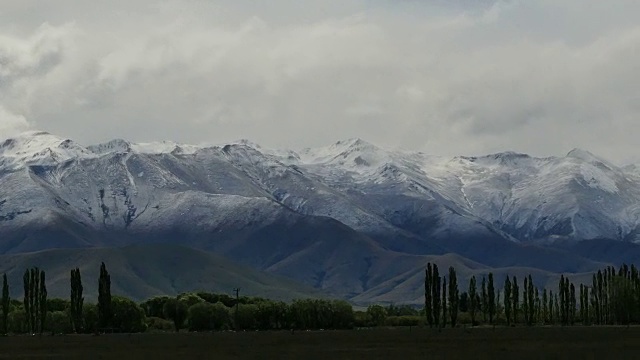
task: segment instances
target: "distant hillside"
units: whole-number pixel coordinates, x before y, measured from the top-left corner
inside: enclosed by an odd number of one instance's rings
[[[122,295],[140,301],[158,295],[173,295],[183,292],[200,290],[210,292],[232,294],[234,288],[241,287],[241,295],[256,296],[284,300],[308,297],[325,297],[321,292],[276,275],[259,272],[248,267],[237,264],[217,255],[181,246],[158,244],[157,245],[131,246],[119,248],[71,249],[49,250],[40,252],[0,256],[0,273],[7,273],[11,288],[11,296],[15,298],[23,296],[22,276],[26,268],[37,266],[46,271],[48,292],[50,297],[68,298],[70,292],[69,283],[70,269],[77,266],[81,269],[85,298],[89,301],[95,301],[97,297],[97,285],[100,263],[104,261],[111,275],[113,294]]]

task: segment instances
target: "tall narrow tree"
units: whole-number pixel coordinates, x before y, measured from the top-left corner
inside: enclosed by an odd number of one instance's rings
[[[98,301],[99,323],[100,327],[105,328],[110,327],[111,323],[112,316],[111,299],[111,285],[110,276],[106,268],[104,261],[101,265],[100,270],[99,282],[98,287],[99,291],[98,296]]]
[[[562,326],[567,324],[568,314],[567,316],[568,305],[566,304],[568,299],[567,298],[565,288],[565,279],[563,274],[561,276],[558,287],[559,303],[560,317]]]
[[[70,306],[72,323],[75,333],[82,333],[83,321],[83,305],[84,301],[83,294],[83,287],[79,268],[71,270],[71,293]]]
[[[528,296],[529,312],[528,317],[529,321],[529,325],[532,325],[535,320],[536,303],[535,300],[535,292],[533,282],[531,275],[529,275],[528,278],[528,287],[526,293],[527,298]]]
[[[488,275],[487,298],[488,308],[487,310],[489,318],[489,322],[493,325],[494,316],[496,312],[495,289],[494,284],[494,278],[492,273],[489,273]]]
[[[27,269],[23,275],[24,297],[23,305],[27,322],[27,327],[30,332],[32,328],[31,313],[31,300],[30,302],[31,297],[30,292],[31,294],[31,287],[30,283],[31,278],[30,275],[30,271]]]
[[[548,297],[547,288],[543,289],[542,302],[542,321],[545,325],[546,324],[550,323],[549,319],[548,302]]]
[[[447,323],[448,314],[447,297],[447,283],[446,276],[443,276],[442,279],[442,294],[441,292],[442,298],[442,327],[445,328]]]
[[[529,286],[528,279],[525,275],[523,282],[523,293],[522,310],[524,317],[524,321],[526,325],[530,325],[529,312],[529,301],[528,292]]]
[[[439,274],[439,270],[437,265],[433,263],[433,274],[432,287],[433,291],[432,296],[433,303],[432,307],[432,311],[434,320],[434,324],[437,329],[440,325],[441,307],[441,278]]]
[[[9,286],[7,277],[6,272],[3,276],[2,304],[2,331],[4,335],[8,334],[8,316],[10,309],[10,299]]]
[[[590,315],[589,294],[589,287],[585,285],[584,290],[584,307],[585,305],[583,323],[585,325],[590,325]],[[640,293],[637,293],[637,295],[640,295]]]
[[[451,327],[454,328],[456,327],[459,308],[459,290],[457,280],[457,276],[454,268],[450,266],[449,271],[449,308]]]
[[[39,321],[39,333],[41,334],[44,332],[47,315],[47,297],[46,278],[45,271],[40,271],[39,290],[38,296],[39,296],[38,302],[39,306],[38,305]]]
[[[433,325],[433,299],[432,301],[433,287],[432,283],[433,281],[433,273],[432,264],[428,262],[425,272],[425,314],[427,318],[427,322],[431,328]]]
[[[41,333],[43,331],[46,318],[47,308],[47,295],[45,279],[45,273],[38,268],[34,267],[26,270],[23,277],[24,287],[24,306],[28,329],[30,334]]]
[[[512,288],[510,279],[508,275],[507,275],[505,279],[504,290],[504,311],[507,324],[509,327],[511,324],[512,306],[511,304]]]
[[[478,304],[477,297],[478,299],[476,280],[475,276],[470,277],[468,294],[469,300],[469,312],[472,322],[472,326],[474,326],[476,322],[475,316],[478,308]]]
[[[488,312],[488,300],[487,289],[486,278],[487,277],[483,276],[481,286],[481,307],[483,318],[483,322],[485,323],[487,322]]]
[[[512,288],[512,307],[513,324],[517,324],[518,320],[519,302],[519,289],[516,276],[513,277]]]

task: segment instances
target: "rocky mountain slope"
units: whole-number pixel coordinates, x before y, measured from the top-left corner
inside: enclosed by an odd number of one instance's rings
[[[479,157],[438,157],[415,152],[384,150],[359,139],[344,140],[325,148],[298,151],[265,149],[247,141],[202,147],[170,143],[134,144],[121,140],[86,147],[46,133],[32,132],[0,143],[0,253],[15,254],[57,248],[113,247],[134,244],[169,243],[214,252],[254,268],[285,276],[345,298],[392,296],[405,280],[419,275],[429,257],[452,254],[489,268],[524,267],[552,273],[589,271],[622,257],[615,251],[594,253],[593,240],[610,247],[637,247],[640,210],[640,176],[634,167],[619,167],[582,150],[575,150],[563,157],[535,158],[523,154],[503,153]]]

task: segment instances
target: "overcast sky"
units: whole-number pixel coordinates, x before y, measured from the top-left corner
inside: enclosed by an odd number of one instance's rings
[[[469,0],[186,0],[182,1],[120,0],[3,0],[0,10],[0,138],[28,129],[42,129],[87,145],[119,137],[134,141],[170,140],[189,143],[217,143],[245,138],[266,146],[297,148],[329,144],[344,138],[359,137],[383,146],[396,146],[444,155],[474,155],[511,150],[542,156],[563,155],[576,146],[618,162],[640,161],[640,0],[525,0],[515,1]]]

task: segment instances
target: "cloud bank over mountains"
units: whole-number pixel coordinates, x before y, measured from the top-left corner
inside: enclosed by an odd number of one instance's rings
[[[637,161],[632,155],[640,125],[637,117],[640,110],[640,28],[634,15],[640,11],[640,3],[622,0],[613,4],[596,1],[435,1],[336,0],[306,2],[278,0],[258,5],[231,1],[96,1],[85,4],[67,0],[50,3],[9,0],[0,11],[0,138],[31,128],[44,129],[88,144],[121,137],[141,142],[163,138],[188,143],[215,142],[247,137],[267,146],[300,148],[334,142],[337,138],[363,137],[382,145],[404,147],[442,155],[487,153],[512,149],[540,156],[565,153],[573,147],[585,148],[617,162]]]

